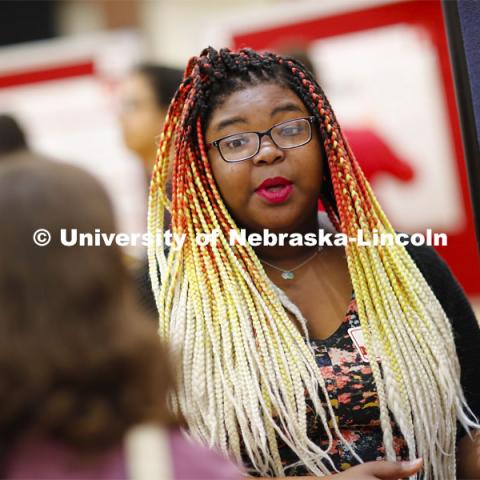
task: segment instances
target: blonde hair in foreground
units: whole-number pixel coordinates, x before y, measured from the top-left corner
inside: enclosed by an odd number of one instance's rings
[[[381,208],[341,132],[330,106],[318,84],[298,62],[269,53],[259,54],[246,48],[237,53],[209,48],[190,60],[184,79],[169,109],[152,178],[149,200],[148,227],[151,235],[163,230],[165,208],[171,211],[173,233],[186,234],[186,241],[180,250],[171,249],[166,255],[162,243],[151,243],[149,247],[149,268],[159,315],[159,335],[168,341],[181,360],[178,365],[179,392],[172,400],[173,406],[185,416],[192,434],[206,443],[217,446],[241,462],[241,438],[248,456],[260,475],[284,475],[275,435],[279,435],[313,474],[321,476],[335,471],[328,454],[334,438],[338,438],[360,459],[340,433],[326,387],[309,345],[288,317],[285,308],[295,309],[285,296],[274,287],[251,246],[229,245],[229,230],[238,228],[225,206],[214,181],[205,150],[203,135],[211,92],[227,80],[247,85],[255,81],[281,81],[292,89],[318,119],[328,162],[331,201],[325,200],[327,213],[338,230],[352,237],[361,228],[367,241],[375,228],[380,233],[395,233]],[[345,250],[369,359],[377,389],[386,460],[395,460],[390,414],[395,419],[408,445],[410,459],[424,457],[424,479],[455,479],[456,419],[466,428],[477,426],[465,400],[460,383],[460,370],[450,323],[432,290],[403,246],[381,246],[361,247],[350,243]],[[307,437],[305,389],[309,394],[329,441],[329,447],[323,450]],[[217,244],[204,247],[195,244],[196,234],[221,231]],[[168,171],[173,160],[172,201],[166,195]]]

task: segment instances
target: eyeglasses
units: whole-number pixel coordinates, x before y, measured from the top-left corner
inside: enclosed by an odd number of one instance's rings
[[[312,139],[312,130],[311,125],[317,118],[313,116],[302,118],[290,120],[274,125],[269,129],[263,132],[244,132],[227,136],[207,144],[207,148],[213,146],[217,148],[224,161],[231,163],[247,160],[257,155],[260,149],[261,141],[262,137],[267,135],[278,148],[285,149],[289,149],[305,145]]]

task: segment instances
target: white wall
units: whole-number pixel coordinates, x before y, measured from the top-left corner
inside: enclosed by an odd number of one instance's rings
[[[286,23],[294,19],[299,20],[341,11],[362,8],[368,5],[375,5],[389,3],[394,0],[174,0],[143,1],[140,5],[143,28],[150,56],[159,61],[176,66],[183,67],[191,56],[199,54],[202,48],[211,45],[218,48],[230,45],[231,34],[258,27]]]

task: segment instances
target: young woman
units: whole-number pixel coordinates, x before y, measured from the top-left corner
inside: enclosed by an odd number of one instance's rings
[[[330,476],[341,479],[399,478],[414,475],[424,464],[420,475],[426,479],[454,479],[457,467],[466,476],[480,475],[475,443],[465,432],[479,427],[475,417],[480,411],[480,396],[476,373],[479,357],[480,333],[473,312],[457,282],[432,248],[406,246],[326,246],[322,249],[303,245],[231,245],[231,231],[314,234],[327,228],[354,237],[360,229],[368,240],[374,231],[394,233],[346,141],[324,94],[309,72],[294,60],[246,49],[236,52],[209,48],[190,61],[167,116],[151,184],[149,211],[149,232],[163,231],[165,210],[171,211],[173,233],[185,236],[185,242],[166,252],[161,241],[150,244],[149,261],[152,286],[160,321],[160,334],[182,358],[178,371],[179,393],[173,398],[176,408],[184,415],[192,435],[237,457],[257,476]],[[198,244],[198,235],[218,231],[217,241],[205,246]],[[169,199],[165,188],[173,161],[172,195]],[[320,199],[329,216],[319,220],[317,212]]]
[[[178,431],[179,423],[167,408],[166,400],[173,383],[166,354],[150,321],[139,314],[132,299],[131,286],[117,246],[64,246],[60,241],[60,229],[93,234],[97,228],[104,234],[115,233],[112,208],[105,192],[92,177],[78,168],[47,162],[33,157],[19,162],[5,162],[0,169],[0,265],[0,478],[19,479],[107,479],[146,478],[152,480],[204,478],[241,478],[237,469],[220,455],[190,442]],[[41,233],[32,238],[37,229],[47,229],[51,235],[51,242],[45,246],[35,245],[34,239],[45,240]],[[139,459],[138,445],[151,455]],[[155,470],[150,469],[158,459],[164,459]],[[143,423],[153,426],[138,429]]]
[[[119,90],[120,112],[120,121],[124,142],[128,149],[137,155],[142,162],[147,181],[150,179],[155,160],[158,141],[156,137],[161,129],[170,103],[182,79],[182,70],[155,64],[145,63],[139,65],[133,69],[120,85]],[[130,262],[134,268],[135,274],[138,269],[136,262],[129,258]]]

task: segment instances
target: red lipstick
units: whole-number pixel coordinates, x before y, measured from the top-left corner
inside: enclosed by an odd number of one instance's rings
[[[293,183],[289,180],[283,177],[272,177],[265,180],[256,188],[255,192],[270,203],[276,204],[285,202],[289,197],[293,189]]]

